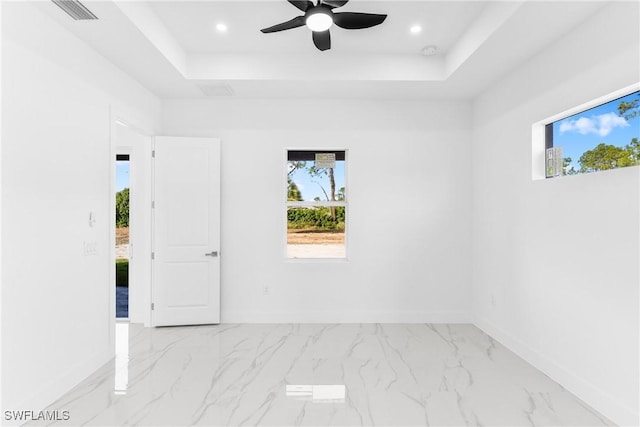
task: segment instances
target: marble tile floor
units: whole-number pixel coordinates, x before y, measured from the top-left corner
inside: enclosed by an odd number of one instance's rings
[[[589,426],[614,424],[473,325],[386,324],[238,324],[161,328],[144,328],[136,324],[118,323],[117,328],[117,354],[115,358],[53,404],[47,410],[69,411],[70,419],[47,425],[87,425],[104,426],[127,425],[163,426],[167,425],[256,426],[466,426]]]

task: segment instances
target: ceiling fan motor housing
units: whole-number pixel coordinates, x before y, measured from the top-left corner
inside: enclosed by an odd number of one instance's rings
[[[305,24],[313,31],[327,31],[333,25],[334,19],[334,14],[330,8],[320,4],[306,11],[305,16]]]

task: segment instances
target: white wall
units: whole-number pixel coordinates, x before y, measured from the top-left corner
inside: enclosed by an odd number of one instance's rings
[[[2,214],[2,369],[3,409],[38,410],[108,361],[113,354],[112,333],[114,310],[111,302],[113,266],[110,261],[112,229],[110,182],[113,164],[110,137],[111,109],[115,108],[140,126],[152,130],[159,128],[160,101],[33,6],[22,2],[2,2]],[[86,255],[84,243],[95,244],[95,253]],[[89,212],[96,214],[94,227],[89,226]]]
[[[638,2],[627,2],[608,6],[475,100],[473,110],[473,311],[478,325],[617,423],[638,425],[638,337],[639,313],[638,308],[640,209],[640,167],[548,180],[531,180],[532,123],[640,81],[639,69]]]
[[[335,100],[233,100],[165,101],[163,121],[166,135],[214,136],[222,139],[222,216],[221,220],[222,322],[465,322],[470,320],[470,157],[469,104],[464,102],[407,102]],[[319,148],[324,147],[348,149],[348,222],[349,262],[321,262],[287,261],[285,257],[285,148]],[[270,295],[263,295],[264,285],[270,286]]]

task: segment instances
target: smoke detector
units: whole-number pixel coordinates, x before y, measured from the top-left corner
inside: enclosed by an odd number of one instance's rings
[[[423,56],[433,56],[438,54],[438,50],[437,46],[433,45],[428,45],[423,48],[421,52]]]

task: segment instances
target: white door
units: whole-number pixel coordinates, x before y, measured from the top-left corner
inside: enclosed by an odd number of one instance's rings
[[[220,268],[219,249],[220,233],[219,229],[220,209],[220,142],[216,138],[156,137],[154,151],[154,233],[152,303],[152,326],[211,324],[220,322]]]

